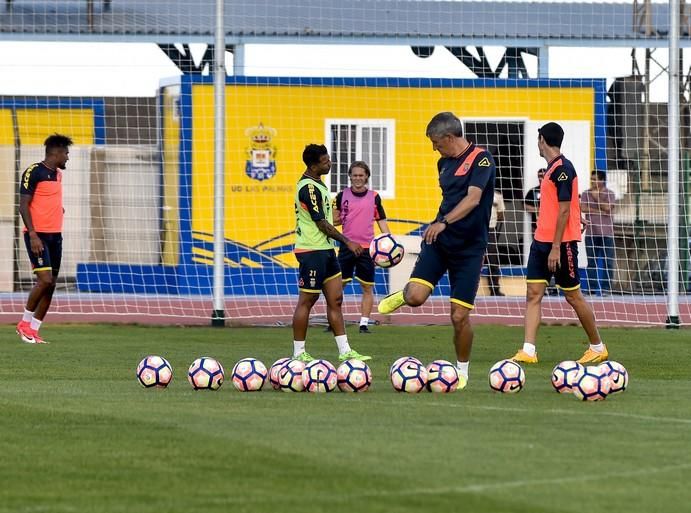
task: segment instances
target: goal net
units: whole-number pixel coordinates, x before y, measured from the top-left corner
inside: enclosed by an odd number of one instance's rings
[[[305,167],[300,158],[306,143],[326,144],[334,165],[325,180],[333,196],[349,186],[348,165],[364,159],[372,170],[369,186],[380,194],[390,230],[407,247],[405,260],[393,269],[376,271],[376,298],[405,285],[420,248],[421,233],[435,217],[441,200],[436,164],[438,158],[425,134],[426,123],[438,112],[452,111],[463,121],[466,138],[493,153],[497,166],[497,208],[473,315],[480,321],[521,323],[526,288],[525,267],[539,201],[539,170],[547,166],[537,150],[537,129],[549,120],[559,122],[566,132],[562,151],[576,166],[586,226],[577,262],[583,289],[602,324],[664,325],[668,315],[668,140],[667,42],[669,7],[663,2],[544,4],[565,23],[546,23],[533,15],[534,5],[523,2],[474,2],[380,1],[345,4],[327,1],[226,2],[225,172],[224,185],[224,313],[228,321],[272,324],[290,322],[297,294],[297,262],[293,254],[295,186]],[[43,140],[52,133],[67,134],[75,141],[64,176],[64,254],[51,315],[60,320],[208,324],[213,308],[215,223],[213,38],[214,2],[165,1],[43,2],[12,0],[0,14],[0,124],[0,319],[10,322],[21,312],[33,279],[18,213],[18,183],[23,170],[44,158]],[[690,321],[689,228],[688,83],[680,91],[682,109],[678,278],[681,321]],[[449,285],[445,276],[426,305],[376,320],[398,323],[447,322]],[[576,317],[558,290],[549,286],[543,309],[544,320],[570,322]],[[358,319],[360,290],[357,280],[344,286],[347,319]],[[688,34],[686,7],[682,1],[682,33]],[[315,316],[325,314],[321,300]]]

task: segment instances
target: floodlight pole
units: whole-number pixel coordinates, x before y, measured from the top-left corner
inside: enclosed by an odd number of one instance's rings
[[[213,311],[211,321],[211,326],[220,327],[225,326],[224,298],[225,270],[224,258],[225,254],[225,220],[224,216],[225,206],[225,90],[226,73],[225,68],[224,0],[216,0],[216,15],[215,38],[213,72],[214,80],[214,220],[213,297]]]
[[[668,263],[667,270],[668,291],[666,327],[678,329],[680,325],[678,300],[679,292],[679,159],[680,116],[679,97],[680,92],[679,59],[680,8],[678,0],[670,0],[669,8],[670,12],[670,29],[668,38],[669,46],[669,80],[668,119],[668,211],[667,244]]]

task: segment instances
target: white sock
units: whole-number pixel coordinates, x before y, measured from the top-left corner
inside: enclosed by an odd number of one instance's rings
[[[530,356],[535,356],[536,351],[536,347],[534,343],[524,342],[523,347],[523,351]]]
[[[31,329],[36,330],[34,331],[39,331],[42,321],[39,320],[33,317],[31,318],[30,325]]]
[[[24,309],[24,311],[22,319],[23,322],[31,322],[33,315],[34,312],[28,311],[29,310]]]
[[[337,344],[339,352],[339,354],[344,354],[351,351],[351,347],[350,347],[348,342],[348,338],[346,334],[343,335],[335,336],[335,340]]]
[[[293,356],[294,358],[305,352],[305,341],[295,341],[294,339],[293,343],[294,347]]]
[[[468,376],[469,362],[465,362],[457,361],[457,372],[467,380]]]
[[[604,345],[601,340],[598,344],[590,344],[590,349],[596,352],[600,353],[604,351]]]
[[[367,317],[361,317],[360,322],[360,326],[368,326],[369,318]]]

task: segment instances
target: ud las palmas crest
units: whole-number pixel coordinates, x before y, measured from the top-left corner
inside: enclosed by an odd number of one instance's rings
[[[247,128],[244,134],[250,138],[250,145],[247,151],[248,160],[246,162],[245,172],[251,178],[260,181],[266,180],[272,178],[276,173],[276,148],[272,143],[272,139],[277,133],[274,128],[266,127],[260,122],[258,126]]]

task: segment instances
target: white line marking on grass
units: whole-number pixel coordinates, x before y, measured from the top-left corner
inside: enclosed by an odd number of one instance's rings
[[[664,422],[684,424],[691,424],[691,419],[642,415],[618,412],[614,412],[587,410],[583,409],[579,410],[558,409],[538,410],[524,408],[495,406],[484,406],[431,401],[427,403],[416,403],[416,406],[420,404],[424,404],[435,407],[442,406],[446,406],[452,408],[462,408],[495,411],[523,413],[530,412],[550,413],[562,415],[598,415],[625,418],[658,422]],[[391,405],[391,401],[368,401],[377,403]]]
[[[540,486],[559,485],[605,480],[609,478],[646,477],[653,475],[691,469],[691,462],[669,466],[640,468],[636,470],[605,473],[593,473],[586,475],[555,478],[529,479],[510,481],[482,483],[460,486],[450,486],[379,490],[373,491],[358,491],[351,494],[326,493],[317,491],[310,492],[310,498],[318,503],[320,501],[348,500],[365,497],[380,498],[391,497],[448,494],[481,493],[493,490]],[[234,495],[230,497],[216,498],[208,498],[204,500],[216,504],[256,504],[277,501],[285,501],[289,503],[298,499],[296,495],[254,495],[248,496]]]
[[[449,493],[480,493],[491,490],[549,485],[557,485],[593,481],[600,481],[610,477],[615,478],[645,476],[688,469],[691,469],[691,463],[660,467],[651,467],[628,471],[618,471],[614,473],[596,473],[587,475],[546,479],[522,480],[498,482],[460,486],[448,486],[450,487],[400,489],[358,493],[358,496],[385,497],[390,496],[429,495]]]

